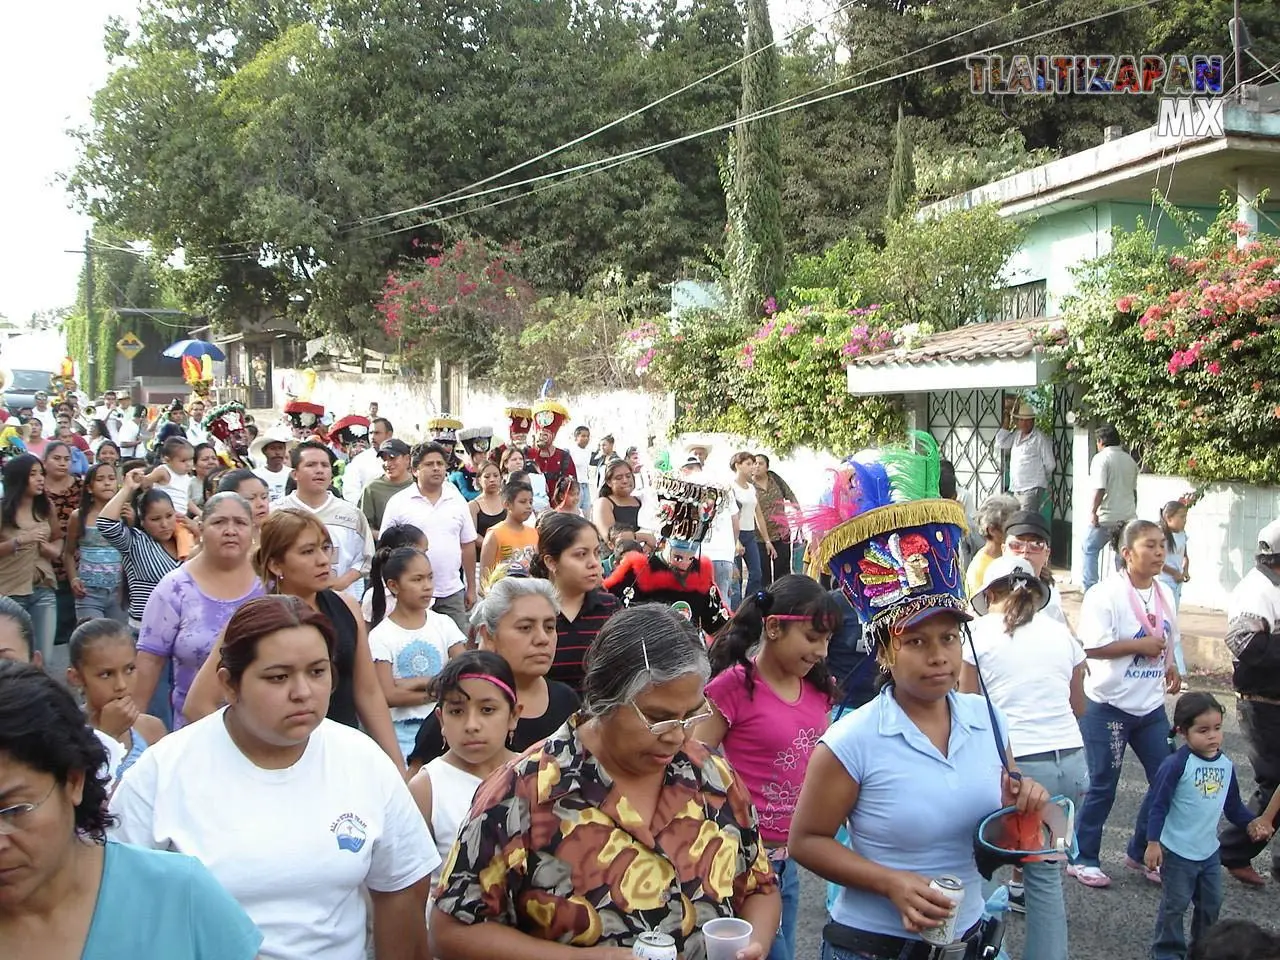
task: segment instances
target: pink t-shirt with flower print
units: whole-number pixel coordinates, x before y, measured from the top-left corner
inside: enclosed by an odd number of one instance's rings
[[[739,664],[713,677],[705,692],[730,726],[722,741],[723,754],[747,787],[757,811],[761,835],[769,845],[785,845],[810,756],[828,725],[831,705],[826,695],[809,682],[803,682],[797,702],[786,702],[755,672],[752,693],[747,692],[744,668]]]

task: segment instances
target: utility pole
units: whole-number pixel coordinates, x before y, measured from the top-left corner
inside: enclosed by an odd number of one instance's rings
[[[94,279],[91,234],[86,229],[84,245],[86,279],[85,294],[86,328],[88,332],[87,355],[87,368],[84,372],[80,389],[90,396],[96,395],[94,372],[95,357],[94,350],[96,337],[93,321],[93,307]]]

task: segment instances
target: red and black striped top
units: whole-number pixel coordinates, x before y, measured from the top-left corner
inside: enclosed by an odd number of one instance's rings
[[[557,616],[557,646],[555,656],[547,678],[567,684],[576,692],[580,694],[585,673],[584,660],[590,646],[602,626],[620,607],[619,599],[607,591],[597,588],[587,593],[577,617],[571,621],[560,612]]]

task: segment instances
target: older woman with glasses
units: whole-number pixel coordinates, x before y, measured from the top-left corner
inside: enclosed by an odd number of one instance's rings
[[[1049,564],[1051,552],[1051,537],[1048,525],[1041,514],[1031,511],[1020,511],[1013,514],[1006,523],[1003,551],[1006,556],[1024,560],[1030,565],[1034,573],[1043,583],[1049,594],[1049,600],[1041,612],[1064,625],[1069,626],[1062,605],[1061,594],[1056,584]]]
[[[694,626],[670,608],[650,604],[617,613],[599,632],[588,653],[582,710],[549,738],[482,784],[441,877],[430,924],[433,954],[441,960],[518,960],[549,956],[548,942],[582,949],[583,960],[627,960],[638,936],[647,930],[671,936],[682,957],[702,956],[704,925],[717,917],[738,916],[752,924],[751,943],[738,954],[740,960],[759,960],[767,954],[779,924],[780,901],[748,792],[726,761],[691,738],[694,726],[712,714],[702,690],[710,672],[705,648]]]
[[[9,957],[77,957],[88,960],[128,957],[132,960],[197,960],[213,956],[227,960],[254,960],[264,939],[246,913],[194,857],[103,841],[108,827],[106,753],[100,740],[88,726],[70,691],[35,666],[0,660],[0,856],[0,954]],[[145,908],[138,900],[144,890]]]

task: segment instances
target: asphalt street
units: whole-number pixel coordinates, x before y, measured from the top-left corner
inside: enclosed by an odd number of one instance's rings
[[[1113,880],[1111,887],[1103,890],[1089,889],[1064,875],[1071,960],[1147,960],[1160,889],[1123,867],[1124,849],[1146,788],[1145,777],[1138,761],[1131,752],[1127,754],[1115,807],[1106,826],[1102,851],[1103,868]],[[1230,877],[1225,877],[1223,918],[1245,918],[1280,930],[1280,883],[1272,882],[1262,890],[1248,889]],[[802,871],[802,894],[796,960],[817,960],[822,926],[826,921],[826,883]],[[1237,766],[1242,795],[1247,800],[1254,786],[1230,694],[1218,691],[1217,696],[1227,707],[1224,750]],[[1022,954],[1024,919],[1012,914],[1004,946],[1013,960],[1037,960]],[[1269,848],[1255,862],[1255,867],[1266,876],[1271,865]]]

